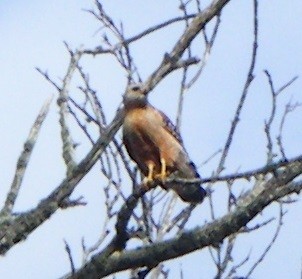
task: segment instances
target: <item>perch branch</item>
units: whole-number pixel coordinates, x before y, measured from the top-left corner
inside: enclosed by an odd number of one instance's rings
[[[67,275],[61,278],[74,278],[80,279],[83,278],[87,279],[103,277],[113,273],[133,268],[144,267],[153,267],[167,260],[179,257],[205,247],[219,243],[225,238],[238,231],[254,218],[257,214],[261,213],[264,208],[274,201],[293,193],[300,193],[302,189],[302,182],[291,182],[294,177],[293,175],[289,175],[278,181],[274,178],[270,179],[262,191],[256,195],[251,192],[245,202],[235,208],[235,210],[220,218],[202,227],[198,227],[183,233],[178,237],[134,249],[126,250],[118,254],[113,254],[107,258],[101,257],[97,254],[82,268],[75,273],[73,277]],[[299,173],[302,173],[300,168]],[[295,172],[294,168],[292,171]]]

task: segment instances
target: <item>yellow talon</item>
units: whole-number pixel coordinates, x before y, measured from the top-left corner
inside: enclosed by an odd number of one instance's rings
[[[160,163],[161,161],[161,171],[160,173],[155,175],[155,178],[158,179],[160,179],[163,183],[164,181],[165,180],[167,176],[166,163],[165,159],[161,158]]]
[[[146,185],[152,182],[153,180],[154,165],[153,161],[152,163],[149,163],[148,166],[148,176],[143,179],[143,183]]]
[[[167,176],[166,167],[166,163],[165,159],[161,158],[161,171],[160,178],[163,180],[165,180]]]

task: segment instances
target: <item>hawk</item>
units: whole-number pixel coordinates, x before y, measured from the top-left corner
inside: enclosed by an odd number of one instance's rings
[[[152,106],[148,101],[146,95],[141,86],[136,84],[129,87],[124,97],[124,101],[125,115],[123,125],[123,142],[130,156],[136,163],[138,167],[145,177],[144,182],[146,185],[154,180],[158,180],[164,189],[172,188],[179,196],[183,201],[196,204],[201,203],[206,195],[206,191],[200,186],[200,183],[189,183],[165,182],[167,177],[186,179],[193,179],[200,178],[195,166],[191,161],[183,145],[182,140],[175,127],[166,115]]]

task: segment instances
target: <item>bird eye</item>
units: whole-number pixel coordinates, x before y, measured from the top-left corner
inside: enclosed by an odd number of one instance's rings
[[[140,88],[139,86],[133,86],[132,89],[133,91],[137,91],[141,89]]]

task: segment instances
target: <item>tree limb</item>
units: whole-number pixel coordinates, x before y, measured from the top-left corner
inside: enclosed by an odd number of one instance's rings
[[[50,104],[52,100],[52,98],[45,102],[31,129],[28,137],[24,145],[24,148],[18,160],[14,178],[9,192],[6,199],[4,206],[0,213],[0,215],[10,215],[12,212],[14,206],[21,186],[25,173],[29,161],[40,131],[42,125],[48,113]]]
[[[102,153],[113,138],[121,126],[124,112],[121,108],[117,113],[114,119],[101,136],[87,155],[78,165],[74,166],[72,170],[57,188],[46,198],[39,203],[37,207],[25,213],[21,214],[14,219],[8,222],[0,223],[0,254],[4,254],[19,241],[26,239],[29,234],[54,214],[61,206],[62,201],[70,196],[77,185],[97,161]],[[158,69],[154,72],[144,84],[144,88],[146,92],[150,91],[168,74],[172,71],[178,68],[178,64],[181,57],[185,50],[206,24],[216,15],[221,12],[222,8],[231,0],[214,0],[211,5],[195,17],[176,44],[170,54],[166,55]]]
[[[293,193],[299,194],[302,189],[302,182],[291,182],[294,178],[301,174],[302,168],[302,162],[285,171],[277,178],[274,177],[267,181],[261,191],[256,194],[252,190],[234,210],[223,217],[212,222],[202,227],[198,227],[183,233],[178,237],[134,249],[126,250],[118,254],[113,254],[107,258],[101,257],[97,254],[84,267],[77,271],[73,276],[67,275],[61,278],[68,279],[75,278],[79,279],[84,278],[86,279],[103,277],[121,271],[145,266],[148,267],[153,267],[164,261],[179,257],[208,246],[214,246],[221,242],[225,238],[237,232],[249,222],[267,206],[274,201]]]

